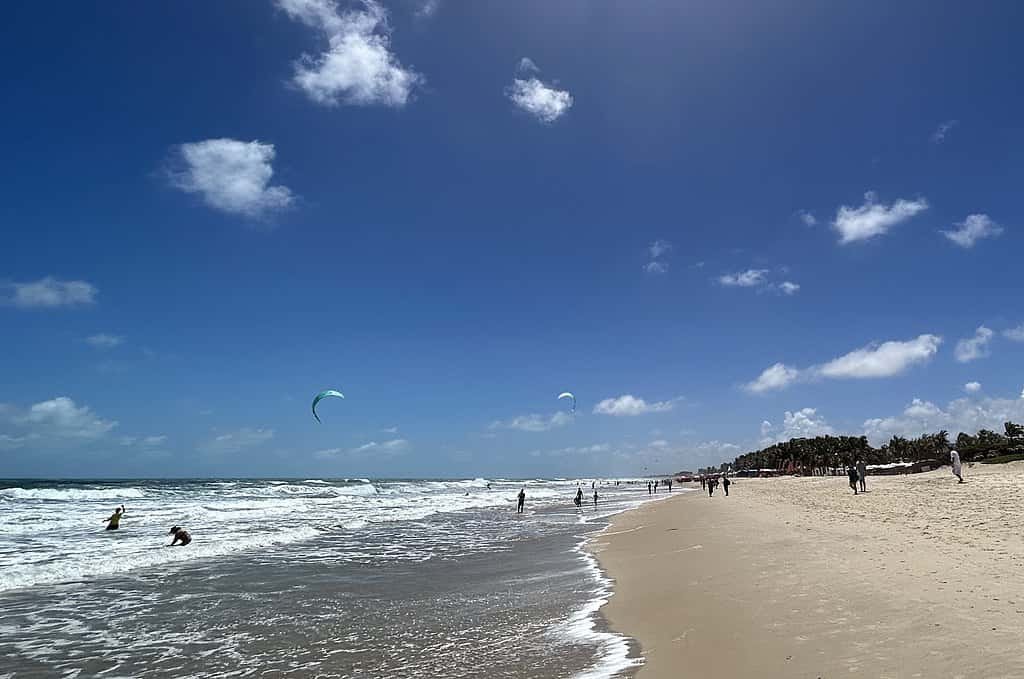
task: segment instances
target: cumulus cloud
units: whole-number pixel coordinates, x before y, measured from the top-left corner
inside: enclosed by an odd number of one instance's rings
[[[982,428],[1001,432],[1005,421],[1024,422],[1024,398],[978,398],[964,397],[953,400],[944,409],[929,401],[916,398],[899,415],[869,419],[864,422],[864,433],[875,446],[885,442],[895,435],[913,437],[942,430],[949,431],[952,440],[961,432],[973,434]]]
[[[780,363],[775,364],[764,370],[758,378],[743,386],[748,392],[756,393],[785,388],[797,380],[832,379],[861,379],[890,377],[901,374],[913,366],[927,362],[937,353],[942,338],[935,335],[923,334],[916,338],[904,341],[888,341],[880,344],[874,343],[850,352],[823,364],[802,369]]]
[[[997,237],[1003,233],[1003,228],[991,219],[988,215],[979,213],[968,215],[963,222],[954,224],[955,230],[946,230],[940,231],[948,240],[965,249],[973,247],[978,240]]]
[[[353,458],[362,458],[373,457],[378,459],[396,456],[403,453],[409,449],[409,440],[398,438],[380,442],[372,441],[353,448],[331,448],[314,452],[315,457],[322,459]]]
[[[636,416],[651,413],[666,412],[672,410],[677,399],[667,401],[647,403],[644,399],[627,394],[616,398],[606,398],[595,405],[592,413],[615,416]]]
[[[37,281],[27,282],[0,283],[0,303],[11,304],[20,308],[49,308],[83,306],[95,304],[98,289],[88,282],[77,280],[66,281],[47,276]]]
[[[79,406],[70,397],[60,396],[53,399],[37,403],[22,411],[13,406],[4,406],[0,412],[9,413],[8,421],[15,426],[23,429],[28,437],[83,441],[100,439],[119,424],[115,421],[101,419],[87,406]]]
[[[1015,327],[1004,330],[1002,334],[1006,338],[1012,341],[1019,342],[1024,342],[1024,323]]]
[[[212,454],[226,454],[235,453],[245,449],[255,447],[263,444],[274,438],[275,433],[273,429],[262,429],[243,428],[219,435],[199,446],[200,452]]]
[[[745,390],[752,393],[758,393],[785,388],[800,378],[800,371],[796,368],[784,364],[779,362],[767,368],[754,380],[744,385]]]
[[[227,213],[253,218],[260,218],[289,207],[295,199],[290,189],[283,186],[269,186],[273,173],[272,163],[276,154],[274,145],[257,141],[246,142],[225,138],[220,138],[182,144],[175,151],[176,157],[168,175],[173,186],[187,193],[199,194],[208,206]]]
[[[103,333],[98,333],[85,338],[86,343],[98,349],[108,349],[116,347],[122,344],[125,341],[123,336],[114,335]]]
[[[806,407],[796,411],[784,411],[782,428],[775,428],[771,422],[766,420],[761,423],[761,445],[765,446],[795,438],[809,438],[817,436],[832,435],[835,431],[832,426],[828,424],[824,417],[818,414],[815,408]]]
[[[506,95],[517,107],[533,116],[542,123],[548,124],[552,123],[565,114],[574,103],[573,98],[567,90],[561,90],[541,80],[534,74],[539,73],[539,69],[533,61],[525,57],[519,63],[517,70],[522,77],[514,79],[512,84],[506,90]]]
[[[989,356],[990,352],[989,346],[994,334],[992,330],[984,326],[978,326],[973,337],[959,340],[955,348],[955,357],[958,362],[965,363]]]
[[[557,412],[549,416],[537,414],[522,415],[508,420],[491,422],[489,429],[508,429],[531,432],[541,432],[546,431],[569,424],[572,420],[571,416],[564,412]]]
[[[731,274],[724,274],[718,278],[719,283],[724,286],[735,287],[757,287],[766,284],[768,269],[748,269],[748,270]]]
[[[945,140],[948,133],[958,124],[958,120],[948,120],[939,124],[935,131],[934,131],[930,137],[930,141],[935,144],[940,144]]]
[[[927,209],[929,205],[925,199],[909,200],[901,199],[890,205],[878,203],[875,192],[866,192],[865,201],[860,207],[842,205],[837,211],[833,227],[840,235],[840,244],[847,244],[870,239],[887,233],[892,227],[908,220]]]
[[[316,56],[304,55],[296,64],[292,82],[315,102],[324,105],[379,105],[401,107],[407,104],[416,88],[424,82],[423,76],[403,66],[391,50],[390,28],[387,21],[387,12],[377,0],[361,0],[360,9],[341,11],[335,0],[277,0],[277,5],[291,18],[319,31],[327,41],[327,49]],[[421,5],[421,10],[431,9],[424,16],[435,11],[439,3],[427,1]]]
[[[968,393],[976,393],[980,391],[982,386],[978,381],[973,381],[965,384],[963,389]]]

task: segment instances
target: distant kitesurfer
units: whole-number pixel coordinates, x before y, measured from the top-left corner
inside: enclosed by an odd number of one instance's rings
[[[107,519],[108,523],[106,530],[119,530],[119,522],[125,511],[125,507],[122,503],[120,507],[116,508],[113,514]]]
[[[959,479],[959,483],[964,483],[962,475],[962,467],[960,458],[958,452],[955,450],[951,450],[950,455],[952,469],[952,473]]]
[[[524,505],[526,496],[525,492],[525,488],[521,488],[517,500],[518,500],[517,507],[517,513],[523,513],[524,509]]]
[[[189,532],[178,526],[175,526],[170,529],[169,534],[175,536],[169,546],[174,546],[180,542],[180,546],[185,546],[189,544],[192,539]]]

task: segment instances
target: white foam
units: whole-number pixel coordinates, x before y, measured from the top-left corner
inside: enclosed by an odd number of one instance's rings
[[[115,488],[93,489],[67,488],[34,488],[28,489],[15,487],[0,489],[0,496],[20,500],[46,500],[63,501],[86,500],[120,500],[145,497],[145,493],[140,488]]]

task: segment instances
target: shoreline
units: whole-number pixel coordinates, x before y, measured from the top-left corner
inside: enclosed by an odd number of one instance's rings
[[[642,663],[635,672],[638,679],[655,679],[692,673],[712,677],[924,677],[1024,677],[1024,581],[1024,543],[1020,529],[1024,514],[1024,463],[989,468],[980,465],[968,470],[967,484],[958,485],[946,469],[910,476],[868,477],[868,493],[854,497],[841,476],[736,480],[729,498],[697,492],[666,502],[649,503],[611,518],[610,525],[586,544],[613,585],[612,596],[600,612],[612,629],[635,640]]]

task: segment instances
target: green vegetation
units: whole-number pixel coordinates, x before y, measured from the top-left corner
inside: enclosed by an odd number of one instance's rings
[[[730,463],[724,463],[718,468],[703,468],[700,473],[770,469],[786,473],[809,475],[822,475],[839,473],[842,468],[862,459],[868,464],[882,464],[936,460],[948,463],[950,450],[955,447],[963,461],[983,461],[987,463],[998,463],[1024,459],[1024,426],[1006,421],[1003,434],[983,429],[973,436],[963,433],[959,434],[954,445],[950,444],[948,432],[944,430],[911,439],[895,436],[887,443],[878,448],[871,446],[865,437],[837,436],[822,436],[811,438],[796,438],[741,455]]]

